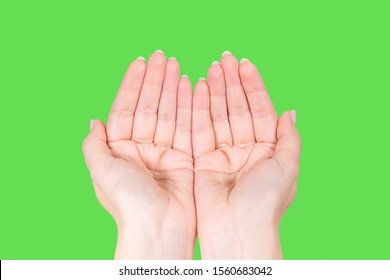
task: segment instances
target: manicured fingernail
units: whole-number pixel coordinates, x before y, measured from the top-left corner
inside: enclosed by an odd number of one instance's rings
[[[160,53],[164,54],[165,53],[161,50],[156,50],[155,53]]]
[[[198,81],[205,81],[206,79],[202,77],[198,79],[200,80]]]
[[[185,75],[185,74],[180,77],[182,78],[187,78],[188,80],[188,75]]]
[[[216,64],[220,64],[220,62],[219,61],[215,61],[211,63],[213,64],[212,65]]]
[[[296,124],[296,112],[297,111],[294,110],[290,111],[290,113],[291,119],[294,124]]]
[[[144,57],[143,56],[139,56],[138,58],[137,56],[137,60],[141,60],[146,61]]]
[[[174,57],[170,57],[169,60],[178,60]]]
[[[95,120],[91,119],[90,124],[90,130],[92,130],[93,129],[94,121]]]
[[[240,63],[242,63],[250,60],[246,59],[248,58],[244,58],[242,59],[241,59]]]
[[[229,51],[224,51],[222,54],[222,56],[227,55],[232,53]]]

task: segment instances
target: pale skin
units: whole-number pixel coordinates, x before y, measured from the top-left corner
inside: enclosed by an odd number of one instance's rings
[[[100,120],[91,121],[91,132],[82,145],[87,165],[90,171],[97,197],[103,206],[114,218],[118,226],[118,240],[115,259],[192,259],[195,240],[198,234],[203,259],[281,259],[282,255],[278,233],[279,222],[295,195],[299,166],[300,138],[295,126],[295,111],[284,112],[279,119],[255,65],[247,60],[239,62],[232,54],[225,52],[220,61],[209,68],[207,81],[202,78],[196,85],[193,96],[188,78],[179,76],[179,65],[175,58],[167,60],[162,52],[158,51],[150,56],[147,63],[141,58],[135,60],[129,67],[110,112],[107,128]]]

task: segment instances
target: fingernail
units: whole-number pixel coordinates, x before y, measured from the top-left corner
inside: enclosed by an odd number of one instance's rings
[[[174,57],[170,57],[169,60],[178,60]]]
[[[94,121],[95,120],[91,119],[90,124],[90,130],[92,130],[93,129]]]
[[[242,59],[241,59],[240,63],[242,63],[250,60],[246,59],[248,58],[244,58]]]
[[[296,112],[297,111],[294,110],[290,111],[290,113],[291,119],[295,126],[296,122]]]
[[[188,75],[185,75],[185,74],[180,77],[182,78],[187,78],[188,80]]]
[[[222,54],[222,56],[227,55],[232,53],[229,51],[224,51]]]
[[[220,64],[220,62],[219,61],[215,61],[211,63],[213,64],[212,65],[216,64]]]
[[[141,60],[146,61],[144,57],[142,56],[138,57],[137,56],[137,60]]]
[[[198,81],[206,81],[206,79],[202,77],[198,79],[200,80]]]
[[[155,53],[160,53],[164,54],[165,53],[161,50],[156,50]]]

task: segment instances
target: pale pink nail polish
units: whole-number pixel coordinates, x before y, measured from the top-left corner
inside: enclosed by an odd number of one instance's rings
[[[92,130],[93,129],[94,121],[92,118],[90,121],[90,130]]]
[[[229,51],[224,51],[222,54],[222,56],[227,55],[232,53]]]
[[[295,126],[296,122],[296,111],[295,110],[291,110],[290,113],[291,119]]]

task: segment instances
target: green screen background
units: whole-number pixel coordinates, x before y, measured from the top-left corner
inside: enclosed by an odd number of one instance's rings
[[[239,58],[247,57],[259,67],[278,112],[295,108],[297,112],[297,124],[303,140],[301,167],[297,197],[281,222],[280,233],[285,259],[390,259],[390,197],[389,160],[390,156],[389,107],[390,103],[389,70],[389,5],[378,1],[328,1],[321,3],[308,2],[254,1],[180,1],[174,2],[130,1],[103,3],[76,1],[29,1],[21,2],[1,1],[0,8],[0,105],[1,130],[0,259],[113,259],[116,240],[116,226],[109,214],[97,202],[81,150],[81,143],[88,132],[90,118],[106,119],[121,79],[129,63],[138,56],[147,56],[157,49],[162,49],[169,56],[174,56],[180,61],[182,74],[188,74],[193,84],[205,74],[212,61],[219,59],[222,52],[228,49]],[[195,251],[195,259],[201,258],[198,244]]]

